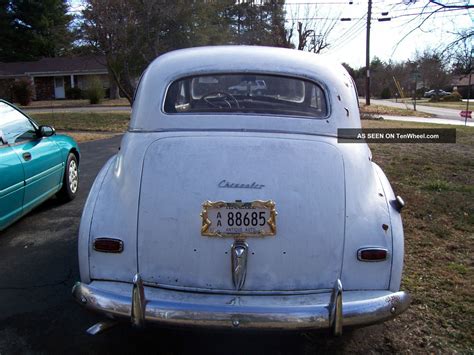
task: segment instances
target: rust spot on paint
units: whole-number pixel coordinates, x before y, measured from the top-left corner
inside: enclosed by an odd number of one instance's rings
[[[399,305],[401,301],[399,296],[391,295],[386,298],[386,302],[392,307],[396,309]]]
[[[384,231],[387,231],[389,227],[387,224],[382,224],[382,227]]]

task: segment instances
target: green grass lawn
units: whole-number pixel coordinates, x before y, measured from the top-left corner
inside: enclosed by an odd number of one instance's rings
[[[41,108],[52,107],[56,108],[67,107],[103,106],[131,106],[128,100],[124,98],[118,99],[103,99],[100,104],[91,105],[87,99],[75,100],[66,100],[68,99],[60,100],[53,100],[33,101],[27,106],[22,106],[18,104],[18,107],[22,108],[30,108],[28,109],[37,108]]]
[[[365,104],[361,104],[360,107],[361,115],[367,114],[369,115],[378,116],[385,115],[404,116],[427,117],[434,117],[430,114],[403,108],[398,108],[381,105],[373,104],[366,106]]]
[[[431,102],[427,101],[425,102],[420,102],[419,104],[421,105],[433,107],[449,108],[461,111],[462,110],[466,110],[466,102]],[[469,109],[470,111],[474,111],[474,100],[472,100],[469,104]]]
[[[35,113],[31,113],[30,116],[41,125],[50,125],[54,127],[58,130],[67,131],[83,131],[106,132],[116,132],[118,133],[126,131],[129,123],[130,113],[126,112],[118,112],[96,112],[91,113],[75,112]]]
[[[472,322],[474,318],[474,277],[472,256],[474,251],[474,128],[468,127],[423,124],[406,122],[364,121],[363,126],[367,128],[401,127],[457,128],[457,144],[370,144],[374,161],[380,165],[387,175],[395,191],[405,199],[406,207],[402,212],[405,234],[405,265],[402,288],[407,290],[413,295],[413,303],[407,312],[390,324],[400,341],[400,351],[447,353],[457,351],[468,353],[473,351],[474,339],[472,329]]]

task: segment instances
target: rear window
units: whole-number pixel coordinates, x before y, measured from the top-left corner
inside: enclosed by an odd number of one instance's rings
[[[246,73],[244,74],[232,74],[204,75],[187,77],[176,81],[171,84],[166,95],[164,110],[167,113],[246,113],[277,115],[300,116],[319,118],[327,117],[327,110],[326,99],[323,91],[319,85],[303,79],[271,75],[255,75]]]

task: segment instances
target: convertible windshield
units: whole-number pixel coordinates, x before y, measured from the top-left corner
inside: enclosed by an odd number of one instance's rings
[[[303,79],[271,75],[259,75],[244,73],[246,74],[228,74],[193,76],[184,78],[171,83],[167,93],[164,107],[165,113],[251,113],[296,116],[303,116],[321,118],[327,115],[326,101],[323,90],[317,84]]]

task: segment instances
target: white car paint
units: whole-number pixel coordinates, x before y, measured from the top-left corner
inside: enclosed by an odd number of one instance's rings
[[[381,169],[371,161],[371,152],[366,144],[337,143],[337,128],[360,128],[359,110],[353,82],[343,67],[326,61],[312,54],[276,48],[232,46],[180,50],[161,56],[150,65],[142,77],[133,107],[130,126],[122,141],[120,152],[107,163],[97,177],[84,209],[79,236],[79,261],[82,284],[74,291],[87,293],[108,282],[106,293],[114,289],[123,298],[124,287],[114,287],[114,282],[131,284],[134,275],[140,275],[145,285],[145,297],[161,290],[233,295],[274,294],[291,295],[332,292],[336,280],[342,281],[342,290],[357,302],[366,302],[369,297],[389,296],[399,290],[403,264],[403,229],[399,211],[394,206],[395,194]],[[192,74],[251,72],[299,77],[318,83],[326,93],[329,110],[328,116],[320,119],[252,114],[167,114],[162,110],[167,88],[175,80]],[[276,203],[278,233],[273,237],[247,238],[249,251],[246,282],[240,291],[233,288],[230,254],[232,239],[201,236],[201,205],[206,201],[236,201],[272,200]],[[118,238],[125,245],[122,253],[103,253],[93,249],[94,238]],[[388,250],[388,259],[377,262],[358,261],[357,252],[362,247],[382,248]],[[261,189],[219,188],[221,180],[264,185]],[[408,298],[404,293],[400,311],[406,309]],[[151,308],[150,321],[162,317]],[[212,317],[212,303],[207,310]],[[293,304],[299,304],[297,297],[292,299]],[[385,314],[376,320],[390,318]]]

